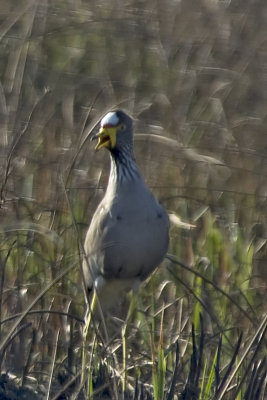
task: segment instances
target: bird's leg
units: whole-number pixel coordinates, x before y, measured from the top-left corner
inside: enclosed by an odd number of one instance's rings
[[[123,353],[123,374],[122,387],[123,395],[126,391],[127,383],[127,348],[126,331],[127,323],[125,322],[122,327],[122,335]]]
[[[131,318],[136,307],[136,295],[137,294],[132,291],[131,290],[130,297],[131,295],[130,302],[130,303],[127,315],[122,327],[122,334],[123,356],[123,378],[122,385],[123,393],[125,393],[127,385],[127,336],[126,338],[128,324]]]
[[[88,304],[88,305],[85,318],[85,325],[83,330],[82,351],[82,356],[81,377],[81,386],[83,386],[85,382],[86,372],[87,359],[87,355],[86,346],[89,328],[92,319],[92,315],[96,305],[97,297],[96,291],[94,289],[94,293],[92,299],[91,304]]]

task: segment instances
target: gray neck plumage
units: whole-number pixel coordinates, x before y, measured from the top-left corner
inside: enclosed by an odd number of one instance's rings
[[[125,146],[120,149],[113,149],[110,154],[111,156],[111,169],[110,173],[109,184],[117,186],[133,182],[135,180],[140,178],[140,174],[139,169],[136,163],[133,152],[133,148],[130,144],[129,146]]]

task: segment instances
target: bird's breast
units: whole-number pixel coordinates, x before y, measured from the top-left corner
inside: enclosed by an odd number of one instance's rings
[[[148,203],[144,199],[136,198],[130,205],[124,202],[121,203],[119,199],[114,200],[111,206],[103,204],[100,210],[103,216],[98,225],[98,233],[95,242],[99,248],[101,245],[101,251],[97,253],[102,258],[100,262],[101,266],[101,273],[107,277],[115,277],[119,279],[128,279],[133,277],[146,278],[158,265],[164,257],[167,250],[169,238],[168,232],[169,228],[168,216],[165,211],[155,200],[151,201],[151,196]]]

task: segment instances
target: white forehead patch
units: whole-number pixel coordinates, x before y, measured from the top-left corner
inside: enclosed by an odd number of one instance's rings
[[[112,125],[115,126],[119,123],[119,119],[116,113],[117,112],[109,112],[109,113],[105,115],[105,116],[101,121],[101,127],[108,125]]]

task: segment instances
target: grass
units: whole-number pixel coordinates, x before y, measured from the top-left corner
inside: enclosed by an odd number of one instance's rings
[[[266,395],[266,166],[266,119],[265,70],[266,4],[262,1],[209,2],[203,1],[127,2],[115,7],[109,2],[63,1],[41,2],[2,0],[0,19],[0,238],[0,398],[57,399],[96,399],[263,400]],[[108,158],[105,152],[95,153],[88,137],[103,114],[113,106],[125,107],[135,118],[135,154],[147,183],[168,211],[192,225],[190,230],[172,223],[169,253],[162,265],[142,286],[124,327],[124,337],[118,336],[108,344],[93,324],[89,327],[87,340],[83,341],[85,302],[81,270],[84,236],[92,215],[103,194],[108,176]],[[87,362],[82,364],[82,351]]]

